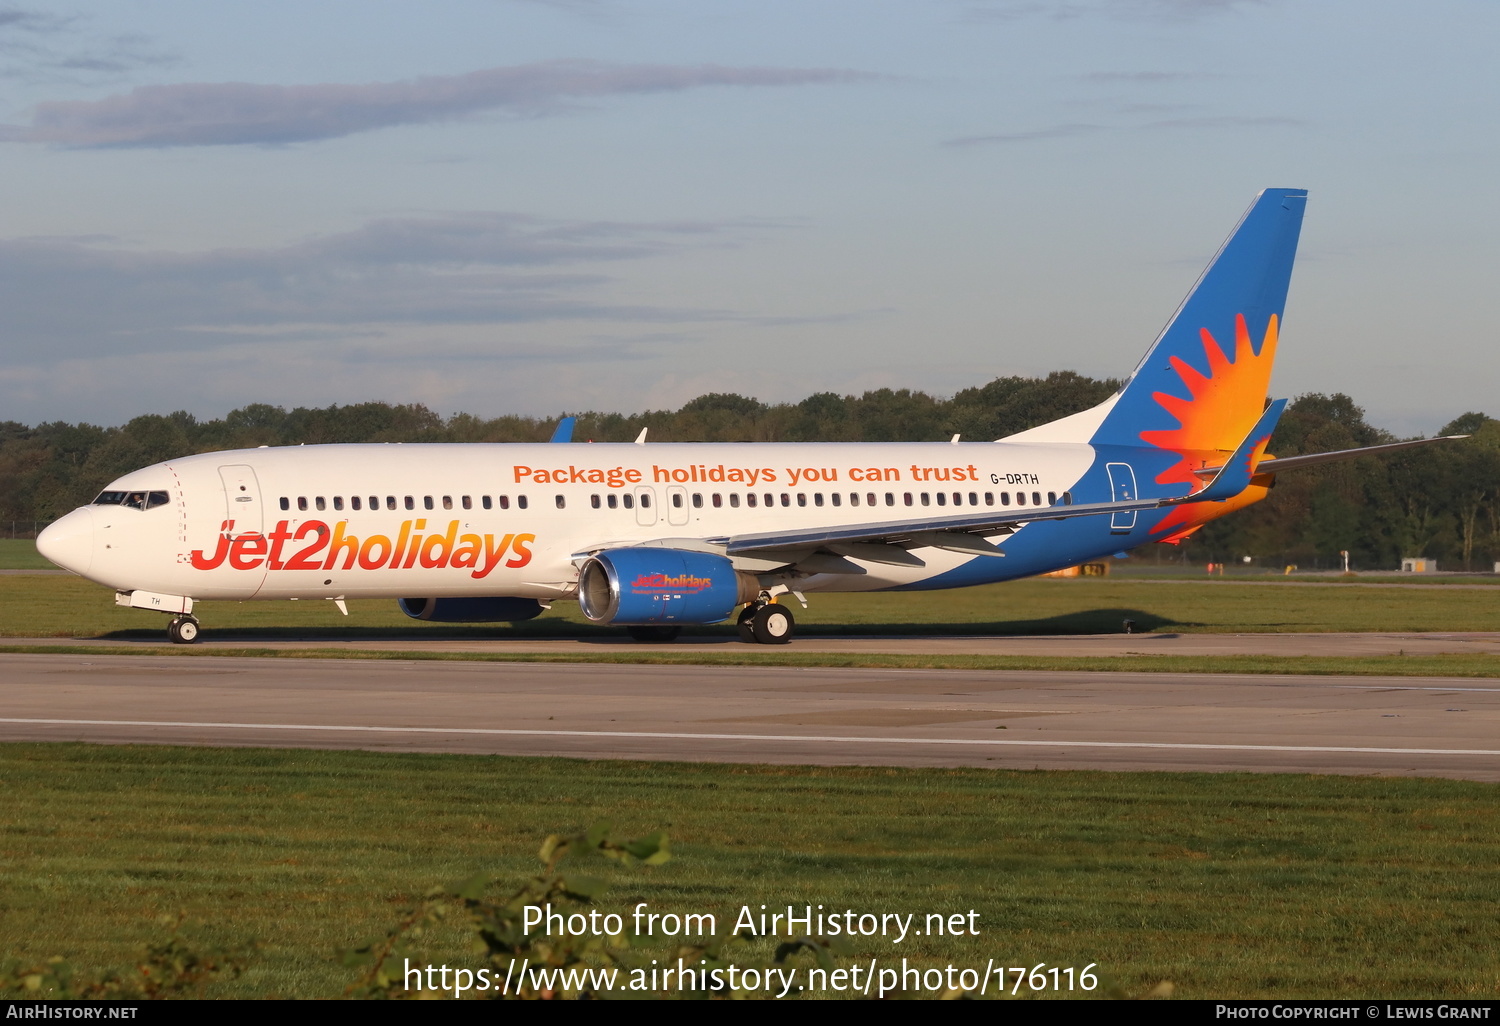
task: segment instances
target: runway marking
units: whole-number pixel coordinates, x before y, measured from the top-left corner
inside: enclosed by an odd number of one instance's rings
[[[641,739],[663,739],[837,743],[975,745],[999,747],[1069,747],[1367,754],[1500,756],[1500,750],[1432,749],[1404,748],[1094,741],[934,738],[739,734],[434,727],[410,727],[169,721],[133,721],[27,718],[0,718],[0,723],[16,724],[81,726],[86,725],[173,728],[399,733]]]

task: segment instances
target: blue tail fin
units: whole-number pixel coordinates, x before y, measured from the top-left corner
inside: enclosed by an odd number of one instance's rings
[[[1117,396],[1113,400],[1090,440],[1093,444],[1152,445],[1177,453],[1233,450],[1257,422],[1265,408],[1270,375],[1306,199],[1305,190],[1266,189],[1256,199]]]

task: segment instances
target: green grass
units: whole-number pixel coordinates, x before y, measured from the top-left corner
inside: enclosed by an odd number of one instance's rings
[[[1500,589],[1316,588],[1196,583],[1169,585],[1124,579],[1026,580],[952,591],[875,593],[861,595],[811,594],[809,610],[793,605],[801,634],[821,636],[1117,633],[1127,618],[1142,632],[1488,631],[1500,628]],[[419,638],[592,637],[619,636],[619,628],[598,628],[584,621],[575,603],[561,602],[539,619],[521,624],[472,627],[421,623],[402,616],[393,600],[350,601],[351,617],[343,618],[330,602],[203,602],[194,609],[210,636],[243,640],[325,637],[356,641],[366,638]],[[161,636],[166,618],[149,612],[115,607],[109,590],[73,576],[0,576],[0,636],[121,637]],[[704,627],[689,632],[733,635],[733,627]]]
[[[56,567],[37,552],[35,542],[30,539],[0,539],[0,569],[56,569]]]
[[[1305,657],[1237,655],[1227,656],[1172,656],[1140,655],[1077,657],[910,654],[871,652],[832,653],[800,651],[795,648],[734,647],[726,651],[643,651],[628,648],[603,652],[580,651],[545,653],[372,649],[226,647],[187,648],[164,643],[150,654],[211,658],[362,659],[408,661],[471,661],[501,663],[559,663],[722,666],[797,666],[1022,671],[1113,672],[1199,674],[1347,675],[1362,676],[1489,678],[1500,676],[1500,659],[1491,654],[1463,653],[1415,656]],[[144,654],[140,647],[110,646],[0,644],[0,653],[102,656],[107,655],[136,656]]]
[[[1198,775],[722,766],[347,752],[65,745],[5,745],[0,756],[8,813],[0,827],[0,941],[7,956],[32,961],[63,954],[85,972],[126,965],[161,915],[188,914],[188,938],[204,947],[262,944],[239,982],[215,985],[210,995],[313,997],[339,995],[351,979],[336,952],[379,937],[426,888],[484,870],[512,880],[531,870],[541,836],[611,819],[625,837],[666,828],[675,859],[655,870],[610,870],[617,882],[602,903],[611,910],[645,900],[657,911],[733,913],[742,905],[824,904],[828,909],[915,913],[980,911],[981,937],[860,942],[851,958],[911,958],[922,964],[1086,965],[1136,992],[1168,978],[1183,997],[1492,997],[1500,987],[1494,911],[1500,901],[1500,792],[1495,785],[1437,780],[1255,775]],[[452,965],[473,963],[455,937],[433,937],[423,956]]]

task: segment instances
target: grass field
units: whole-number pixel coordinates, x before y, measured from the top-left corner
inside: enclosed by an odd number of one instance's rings
[[[27,539],[0,539],[0,569],[50,569],[54,566],[37,552],[34,541]]]
[[[1120,632],[1123,620],[1134,620],[1137,631],[1204,632],[1465,631],[1500,629],[1500,589],[1365,587],[1351,589],[1230,583],[1160,583],[1123,579],[1026,580],[952,591],[875,593],[862,595],[812,594],[807,611],[794,605],[800,632],[810,635],[925,634],[1071,634]],[[393,600],[350,601],[350,617],[342,617],[331,602],[202,602],[194,610],[211,636],[242,639],[326,636],[358,641],[362,637],[545,637],[618,636],[619,628],[598,628],[584,621],[575,603],[561,602],[539,619],[520,624],[472,627],[421,623],[402,616]],[[110,590],[77,577],[57,575],[12,575],[0,577],[0,636],[88,637],[135,631],[142,636],[162,636],[166,618],[149,612],[115,607]],[[733,634],[733,627],[704,627],[688,631]]]
[[[0,880],[0,949],[32,963],[58,953],[84,971],[126,964],[162,915],[187,914],[189,941],[207,948],[261,943],[241,979],[209,995],[338,996],[353,977],[336,960],[339,950],[378,938],[427,887],[486,870],[514,880],[533,870],[540,837],[609,819],[627,836],[667,829],[675,859],[653,870],[610,870],[617,882],[600,904],[613,911],[647,900],[656,911],[735,913],[741,905],[815,905],[878,912],[979,912],[980,937],[860,941],[850,958],[911,958],[925,965],[1087,965],[1135,992],[1170,979],[1183,997],[1493,997],[1500,988],[1494,911],[1500,901],[1500,791],[1493,785],[1436,780],[1247,775],[1121,774],[687,765],[284,750],[7,745],[0,752],[9,815],[0,829],[7,871]],[[456,938],[437,937],[423,957],[469,965]]]

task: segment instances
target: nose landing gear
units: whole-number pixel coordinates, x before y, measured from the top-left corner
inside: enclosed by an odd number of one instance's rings
[[[189,615],[181,615],[173,618],[168,624],[167,633],[170,640],[176,644],[195,644],[199,639],[199,622],[193,617]]]

